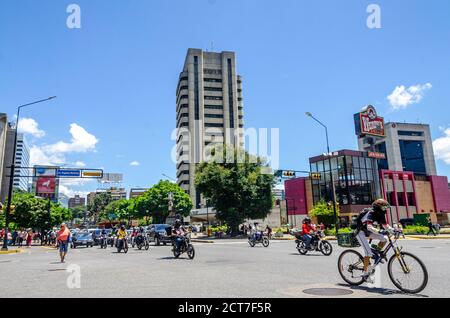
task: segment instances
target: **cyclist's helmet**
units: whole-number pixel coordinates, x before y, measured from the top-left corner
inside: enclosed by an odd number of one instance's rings
[[[380,210],[384,212],[389,208],[390,208],[390,205],[386,200],[382,199],[377,199],[377,200],[373,202],[372,207],[376,210]]]

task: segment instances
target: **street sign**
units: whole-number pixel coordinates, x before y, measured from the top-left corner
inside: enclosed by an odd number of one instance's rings
[[[58,177],[69,177],[80,178],[81,176],[81,170],[79,169],[58,169],[56,175]]]
[[[310,173],[310,178],[314,180],[321,180],[321,173]]]
[[[82,178],[102,178],[103,176],[103,171],[101,170],[82,170]]]

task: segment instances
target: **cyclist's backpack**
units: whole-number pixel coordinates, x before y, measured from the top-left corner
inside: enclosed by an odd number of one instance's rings
[[[361,229],[363,225],[362,221],[363,217],[367,215],[371,210],[370,208],[365,208],[367,209],[363,209],[357,217],[353,220],[351,225],[351,229],[355,230],[357,229]]]

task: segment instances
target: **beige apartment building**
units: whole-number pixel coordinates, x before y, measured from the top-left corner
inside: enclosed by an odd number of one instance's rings
[[[183,69],[180,74],[176,94],[176,116],[177,138],[176,144],[177,156],[177,182],[192,198],[195,208],[200,208],[202,203],[201,194],[196,190],[194,182],[196,167],[200,162],[205,161],[214,145],[221,144],[229,144],[237,146],[243,146],[243,112],[242,79],[236,72],[236,57],[234,52],[205,52],[200,49],[188,49]]]

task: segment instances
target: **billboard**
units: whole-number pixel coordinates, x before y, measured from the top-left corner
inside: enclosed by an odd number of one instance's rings
[[[371,105],[364,108],[361,112],[354,115],[355,125],[355,131],[357,135],[361,137],[366,136],[370,136],[385,137],[385,131],[384,118],[377,115],[376,109]]]
[[[42,194],[55,193],[56,187],[56,178],[52,177],[39,177],[37,180],[36,191],[37,193]]]
[[[123,180],[123,174],[119,173],[103,173],[103,176],[100,181],[106,183],[121,183]]]
[[[58,200],[58,182],[57,175],[58,167],[48,166],[34,166],[34,172],[35,170],[34,177],[33,186],[35,193],[35,195],[44,198],[49,199],[55,202],[59,201]]]

